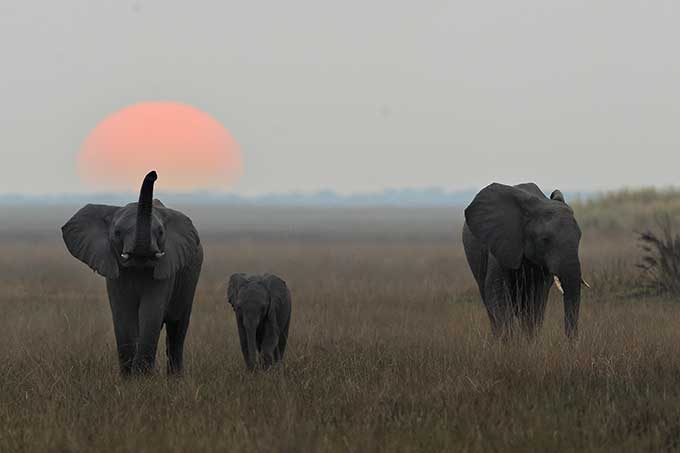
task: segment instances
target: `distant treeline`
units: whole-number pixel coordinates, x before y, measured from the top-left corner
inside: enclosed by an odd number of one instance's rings
[[[159,198],[172,207],[178,208],[189,214],[206,239],[238,239],[345,240],[349,239],[371,241],[395,240],[400,241],[448,241],[459,238],[463,220],[463,210],[475,194],[461,192],[447,202],[416,203],[412,197],[409,202],[400,202],[395,198],[388,202],[365,198],[363,203],[349,201],[357,198],[345,197],[342,202],[322,202],[323,198],[311,196],[306,204],[295,198],[258,198],[258,202],[234,196],[240,202],[229,202],[230,196],[225,197],[195,194],[187,195],[158,194]],[[651,189],[631,190],[625,189],[608,193],[585,195],[567,194],[566,198],[575,211],[577,219],[583,231],[618,232],[631,235],[636,231],[655,229],[657,216],[669,215],[680,223],[680,189]],[[0,198],[0,241],[18,239],[36,240],[42,238],[60,239],[59,227],[80,207],[89,202],[121,205],[135,200],[134,193],[129,195],[49,197]]]
[[[670,188],[665,189],[645,188],[643,189],[625,189],[590,196],[571,203],[575,211],[577,219],[583,229],[594,229],[608,231],[633,232],[655,227],[657,217],[669,215],[671,219],[680,220],[680,189]]]
[[[328,190],[311,193],[299,193],[269,194],[253,196],[243,196],[235,194],[210,192],[176,193],[158,191],[157,197],[170,204],[189,205],[241,205],[264,206],[316,206],[323,207],[344,206],[348,207],[357,206],[460,206],[467,205],[474,197],[478,190],[448,191],[437,187],[421,189],[388,189],[380,192],[370,193],[341,194]],[[24,205],[28,204],[51,205],[79,205],[87,203],[99,203],[120,205],[136,200],[136,193],[96,193],[94,194],[71,194],[35,195],[10,194],[0,195],[0,205]],[[587,197],[589,194],[567,194],[571,199]]]

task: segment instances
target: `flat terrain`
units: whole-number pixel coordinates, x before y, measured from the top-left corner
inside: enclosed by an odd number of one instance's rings
[[[488,321],[465,261],[460,238],[460,209],[380,209],[186,208],[203,235],[206,256],[187,342],[186,376],[171,380],[159,372],[156,376],[125,381],[118,376],[111,318],[103,280],[67,254],[57,229],[77,208],[0,208],[0,452],[45,451],[178,451],[641,451],[680,450],[680,303],[633,295],[638,253],[633,233],[622,227],[609,232],[596,225],[585,229],[582,250],[584,272],[595,288],[583,294],[580,340],[571,344],[563,337],[561,299],[554,293],[541,334],[532,342],[520,339],[501,344],[490,337]],[[293,319],[285,365],[266,373],[245,373],[232,314],[225,301],[227,275],[238,271],[279,273],[293,290]],[[160,351],[156,368],[163,370],[166,358]]]

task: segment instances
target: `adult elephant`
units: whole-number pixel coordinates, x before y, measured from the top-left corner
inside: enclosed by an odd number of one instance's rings
[[[120,368],[123,375],[153,371],[160,332],[165,323],[167,337],[166,348],[168,374],[181,373],[183,362],[183,346],[189,323],[194,295],[202,264],[203,253],[198,234],[190,219],[180,212],[167,208],[159,200],[153,200],[153,187],[158,175],[153,170],[144,178],[137,203],[132,203],[123,207],[88,204],[80,210],[62,227],[63,239],[70,253],[105,278],[113,318]]]
[[[479,192],[465,211],[465,224],[463,230],[463,242],[467,259],[478,286],[495,334],[502,336],[511,332],[513,319],[517,317],[525,331],[531,335],[541,326],[550,289],[554,281],[564,295],[564,320],[566,336],[573,337],[577,333],[582,284],[586,284],[582,277],[579,250],[581,231],[571,208],[567,205],[561,191],[555,190],[548,199],[535,183],[529,183],[512,186],[494,183]]]

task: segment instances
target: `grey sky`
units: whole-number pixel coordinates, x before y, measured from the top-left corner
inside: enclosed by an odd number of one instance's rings
[[[85,190],[76,173],[75,158],[82,140],[102,118],[122,107],[145,100],[172,100],[188,103],[212,114],[232,132],[244,152],[245,175],[233,190],[240,193],[310,191],[326,188],[347,192],[403,187],[441,186],[450,189],[479,187],[493,180],[508,182],[533,180],[546,187],[579,190],[680,183],[680,3],[669,1],[586,0],[472,1],[343,1],[230,2],[61,0],[0,2],[0,124],[0,192],[57,192]]]

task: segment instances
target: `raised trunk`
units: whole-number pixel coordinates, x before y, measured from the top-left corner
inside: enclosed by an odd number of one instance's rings
[[[151,171],[144,179],[140,192],[137,210],[136,233],[136,237],[134,251],[134,255],[147,256],[151,254],[151,220],[154,182],[156,181],[157,175],[155,171]]]
[[[578,333],[578,322],[580,302],[581,286],[581,270],[579,260],[575,260],[561,267],[559,275],[564,290],[565,332],[569,338],[575,338]]]

